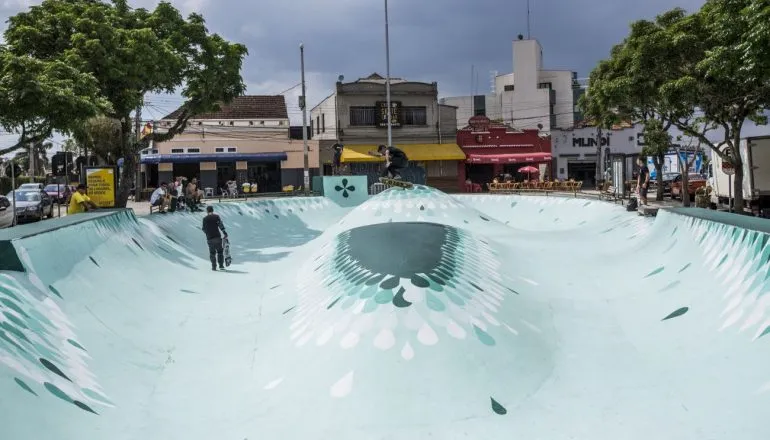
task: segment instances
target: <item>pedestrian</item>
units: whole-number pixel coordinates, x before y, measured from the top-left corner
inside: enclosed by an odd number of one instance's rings
[[[166,213],[166,208],[168,204],[169,197],[167,191],[167,182],[161,182],[160,187],[154,190],[150,198],[150,203],[151,207],[157,207],[159,213]]]
[[[341,175],[341,169],[342,165],[341,160],[344,149],[344,145],[340,143],[336,143],[331,146],[334,151],[333,158],[333,175]]]
[[[224,270],[224,260],[223,237],[227,238],[228,236],[220,217],[214,213],[213,206],[206,206],[207,215],[203,218],[202,229],[206,235],[212,270],[217,271],[217,262],[220,270]]]
[[[97,205],[93,203],[86,193],[86,185],[81,183],[77,186],[77,190],[72,194],[67,212],[68,215],[71,215],[97,209]]]
[[[647,205],[647,199],[648,189],[650,178],[650,171],[645,162],[646,162],[642,156],[637,158],[637,164],[639,167],[639,171],[637,181],[637,192],[639,195],[641,205]]]

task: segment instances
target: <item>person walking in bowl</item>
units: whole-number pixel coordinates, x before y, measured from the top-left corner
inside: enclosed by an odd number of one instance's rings
[[[227,238],[228,236],[220,217],[214,213],[213,205],[206,208],[207,214],[203,219],[202,229],[206,235],[212,270],[217,271],[217,263],[220,270],[224,270],[224,260],[223,237]]]

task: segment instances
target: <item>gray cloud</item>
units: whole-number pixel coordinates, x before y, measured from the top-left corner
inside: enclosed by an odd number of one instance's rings
[[[243,75],[250,93],[276,94],[300,82],[299,43],[305,43],[308,103],[312,106],[331,93],[338,74],[351,81],[374,72],[385,73],[384,9],[382,0],[293,0],[262,0],[256,3],[231,0],[173,0],[174,4],[185,12],[196,11],[204,14],[210,30],[247,46],[250,53],[244,65]],[[512,42],[519,33],[526,34],[526,0],[460,0],[424,1],[390,0],[391,75],[421,81],[438,81],[441,96],[462,95],[490,90],[489,72],[494,70],[504,73],[512,71]],[[695,11],[704,0],[650,0],[643,2],[628,0],[603,1],[595,0],[531,0],[532,37],[541,40],[546,68],[574,70],[582,77],[626,35],[629,23],[639,18],[648,18],[676,6]],[[0,0],[0,16],[3,20],[26,7],[27,0]],[[147,114],[156,115],[181,103],[177,97],[154,98],[154,106],[147,109]],[[294,123],[301,121],[297,101],[299,87],[287,93],[290,115]],[[138,0],[133,5],[151,7],[156,3],[150,0]],[[479,80],[471,81],[471,65],[475,66]]]

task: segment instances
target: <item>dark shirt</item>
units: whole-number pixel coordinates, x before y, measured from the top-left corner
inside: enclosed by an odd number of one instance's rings
[[[640,168],[639,173],[639,181],[638,179],[639,185],[644,185],[650,172],[648,167],[645,165]]]
[[[203,219],[202,229],[205,233],[208,241],[215,238],[221,238],[220,229],[225,233],[225,229],[220,218],[217,214],[207,214]]]
[[[333,158],[333,162],[335,166],[339,166],[341,163],[342,149],[335,149],[334,155]]]
[[[392,160],[397,159],[405,159],[406,157],[405,153],[401,150],[395,147],[387,147],[387,150],[389,155]]]

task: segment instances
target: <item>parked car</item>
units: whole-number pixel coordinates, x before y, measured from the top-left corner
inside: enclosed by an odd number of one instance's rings
[[[13,203],[15,206],[17,222],[32,220],[43,220],[45,217],[52,218],[54,213],[53,206],[53,201],[49,195],[44,191],[40,190],[17,190],[15,193],[15,200]],[[13,191],[6,196],[12,200],[14,192]]]
[[[708,183],[707,179],[703,175],[695,173],[690,173],[688,176],[688,192],[690,200],[694,200],[696,190],[707,185]],[[682,175],[678,174],[671,183],[671,197],[682,199]]]
[[[0,229],[10,227],[14,225],[14,221],[15,219],[13,213],[12,205],[10,201],[7,197],[0,195]]]
[[[59,203],[63,204],[68,202],[67,197],[76,190],[74,186],[70,185],[60,184],[49,184],[43,189],[51,198],[55,203]],[[66,190],[69,186],[69,191]]]
[[[671,194],[671,185],[675,178],[681,174],[675,173],[663,173],[662,179],[663,181],[663,190],[664,194]],[[651,179],[650,184],[649,193],[654,194],[657,190],[657,179]]]
[[[44,189],[44,184],[42,183],[24,183],[26,184],[21,184],[17,189],[17,191],[42,190]]]

